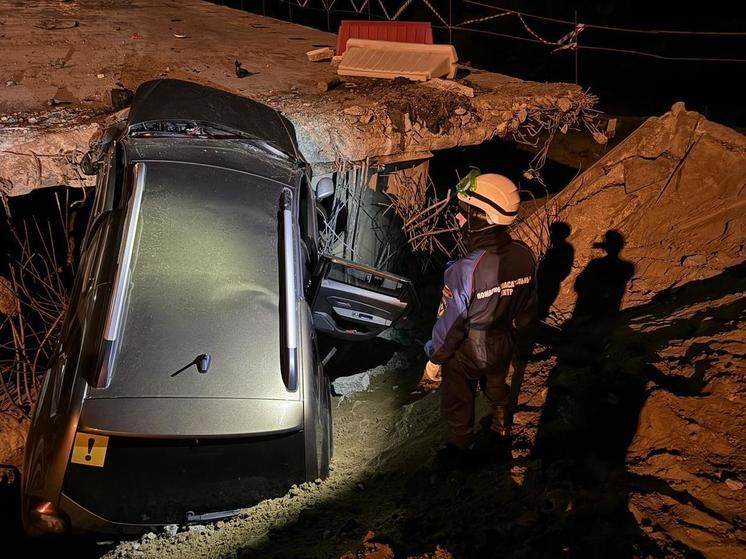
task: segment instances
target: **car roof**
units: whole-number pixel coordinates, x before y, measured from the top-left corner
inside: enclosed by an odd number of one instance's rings
[[[182,80],[168,79],[147,81],[139,86],[134,97],[127,124],[127,130],[138,124],[157,121],[179,121],[188,120],[226,127],[275,144],[279,149],[300,159],[294,127],[291,122],[277,111],[261,103],[221,90]]]

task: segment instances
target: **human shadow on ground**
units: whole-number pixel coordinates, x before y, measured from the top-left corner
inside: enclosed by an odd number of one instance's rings
[[[665,481],[630,474],[625,466],[628,449],[637,431],[640,412],[652,390],[666,390],[678,396],[695,397],[701,395],[706,383],[707,359],[700,359],[691,378],[664,375],[656,366],[659,351],[675,340],[691,338],[706,324],[710,335],[734,329],[734,317],[742,316],[746,308],[746,300],[738,300],[715,307],[708,306],[684,318],[672,319],[671,315],[683,308],[740,292],[745,277],[743,265],[731,268],[718,276],[662,292],[649,303],[621,311],[620,304],[628,281],[634,273],[634,267],[620,258],[623,239],[607,233],[603,247],[609,255],[590,262],[575,283],[578,300],[572,319],[567,323],[553,348],[557,361],[549,376],[548,395],[542,411],[533,456],[541,465],[527,483],[527,490],[549,496],[554,522],[563,526],[561,537],[566,548],[573,550],[573,556],[584,557],[598,556],[627,558],[642,555],[662,556],[662,552],[640,527],[628,509],[629,492],[657,492],[694,507],[716,518],[721,517],[687,492],[673,489]],[[643,320],[647,326],[644,330],[632,326]],[[693,344],[689,351],[696,352],[703,350]]]
[[[537,319],[541,321],[549,316],[551,307],[559,294],[561,285],[571,272],[574,261],[575,250],[573,245],[566,240],[571,233],[571,227],[567,222],[553,222],[549,229],[550,244],[545,254],[538,264],[537,271],[537,286],[538,292]]]

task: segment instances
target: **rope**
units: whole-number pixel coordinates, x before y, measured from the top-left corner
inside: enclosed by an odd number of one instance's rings
[[[613,52],[637,55],[668,61],[695,62],[711,62],[734,63],[746,63],[746,59],[724,58],[685,57],[670,57],[642,51],[604,47],[589,46],[583,45],[577,45],[577,48],[583,50],[592,50],[608,52]]]
[[[746,32],[730,32],[708,31],[673,30],[657,29],[636,29],[616,27],[591,24],[584,24],[588,28],[592,28],[611,31],[622,32],[648,34],[663,34],[686,35],[719,36],[734,36],[746,36]],[[514,12],[524,16],[545,21],[574,26],[575,22],[523,12]],[[473,0],[464,0],[465,3],[487,8],[511,12],[514,10],[507,10],[498,6],[487,4]]]
[[[524,20],[521,14],[517,12],[513,12],[517,17],[528,33],[535,37],[539,41],[544,44],[549,45],[558,45],[558,42],[551,42],[546,40],[541,37],[528,26]]]
[[[478,18],[473,19],[462,22],[456,26],[451,27],[463,26],[472,24],[476,23],[480,23],[509,15],[511,15],[511,12],[504,12],[506,13],[496,14],[489,16]]]
[[[536,39],[518,36],[507,34],[486,30],[474,29],[458,26],[451,26],[451,29],[455,30],[464,31],[488,35],[495,36],[503,38],[508,38],[528,42],[539,44],[543,44],[542,42]],[[439,26],[433,26],[434,29],[447,29],[447,27]]]

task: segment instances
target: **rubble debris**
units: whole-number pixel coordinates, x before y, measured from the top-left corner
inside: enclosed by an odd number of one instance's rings
[[[592,134],[595,141],[599,144],[604,145],[608,142],[608,138],[603,132],[597,131]]]
[[[52,98],[48,99],[47,104],[49,106],[56,106],[70,103],[70,101],[67,101],[55,98]]]
[[[455,81],[445,80],[438,78],[433,78],[422,83],[422,85],[454,93],[468,97],[474,97],[474,90],[473,88],[459,83]]]
[[[113,88],[110,93],[113,108],[118,111],[125,108],[130,106],[134,97],[134,92],[126,88]]]
[[[355,552],[348,552],[342,555],[340,559],[394,559],[395,555],[393,549],[388,544],[380,543],[374,541],[375,533],[370,530],[363,538],[359,549]]]
[[[317,88],[319,92],[326,92],[335,88],[341,84],[342,82],[338,76],[334,76],[329,79],[317,82]]]
[[[334,52],[331,48],[327,47],[321,48],[309,51],[306,54],[308,61],[312,62],[316,62],[330,60],[334,57]]]
[[[445,76],[453,78],[456,72],[458,59],[455,48],[451,45],[433,45],[359,39],[349,39],[344,56],[337,70],[339,75],[392,79],[398,77],[403,77],[417,81],[424,81]]]
[[[240,79],[254,75],[254,72],[251,72],[242,67],[242,63],[236,59],[234,63],[235,67],[235,72],[236,76]]]
[[[348,397],[355,393],[367,391],[370,385],[370,375],[367,371],[350,376],[337,378],[332,383],[335,395],[336,394],[343,397]]]
[[[23,459],[24,447],[30,422],[30,419],[24,417],[20,418],[12,414],[0,411],[0,464],[9,464],[21,469],[23,466]]]
[[[163,528],[164,532],[167,536],[171,538],[175,537],[178,532],[179,528],[178,525],[174,524],[168,524],[170,525],[165,525]]]
[[[617,119],[616,118],[612,118],[608,120],[605,136],[609,139],[611,139],[615,137],[616,133]]]
[[[366,111],[363,107],[356,105],[345,107],[343,110],[344,114],[352,116],[360,116],[364,115]]]
[[[355,552],[349,551],[342,555],[339,559],[393,559],[397,556],[391,545],[377,541],[376,534],[372,531],[368,531],[362,540],[358,548]],[[413,556],[408,556],[407,559],[454,559],[453,555],[445,549],[437,545],[434,552]]]
[[[53,127],[52,130],[38,131],[20,130],[16,133],[6,131],[0,137],[0,195],[15,196],[25,194],[37,188],[62,184],[72,186],[93,186],[96,178],[82,175],[77,166],[86,151],[92,138],[101,132],[103,127],[101,123],[78,117],[64,126]],[[37,117],[28,117],[27,122],[34,125],[38,122]]]

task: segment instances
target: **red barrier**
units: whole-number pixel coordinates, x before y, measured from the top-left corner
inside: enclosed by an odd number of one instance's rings
[[[339,30],[336,51],[335,55],[342,55],[345,51],[348,38],[354,38],[424,44],[433,44],[432,29],[430,22],[390,21],[343,20]]]

